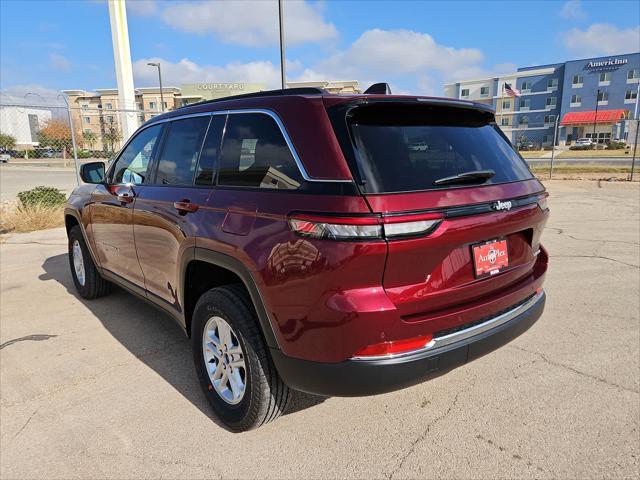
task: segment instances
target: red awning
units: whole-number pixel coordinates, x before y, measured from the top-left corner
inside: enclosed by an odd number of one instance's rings
[[[566,113],[561,120],[560,125],[578,125],[583,124],[606,123],[612,124],[617,123],[620,119],[625,117],[626,111],[622,109],[618,109],[614,110],[598,110],[596,119],[596,112],[592,111],[574,112]]]

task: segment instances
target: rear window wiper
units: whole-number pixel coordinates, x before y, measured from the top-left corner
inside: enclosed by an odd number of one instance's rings
[[[481,170],[464,172],[453,176],[445,177],[438,179],[433,182],[433,185],[461,184],[462,183],[482,183],[496,175],[495,171],[490,169],[486,170]]]

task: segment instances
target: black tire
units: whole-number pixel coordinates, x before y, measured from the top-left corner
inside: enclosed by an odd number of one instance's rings
[[[282,381],[276,370],[262,336],[251,300],[242,285],[231,285],[210,289],[199,298],[193,313],[191,331],[192,346],[195,366],[201,386],[217,418],[231,430],[238,432],[251,430],[275,419],[283,413],[289,400],[290,390]],[[206,368],[202,339],[207,321],[216,315],[230,325],[242,349],[246,368],[244,397],[234,406],[224,401],[214,388]]]
[[[90,254],[79,226],[75,225],[69,232],[68,237],[68,252],[71,274],[76,288],[80,296],[86,299],[94,299],[105,295],[109,293],[111,289],[111,283],[104,279],[98,272]],[[73,246],[77,240],[82,252],[84,267],[85,277],[84,285],[79,281],[74,267],[73,252]]]

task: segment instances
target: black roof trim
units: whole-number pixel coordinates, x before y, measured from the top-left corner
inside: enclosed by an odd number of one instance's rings
[[[328,93],[324,90],[316,87],[300,87],[298,88],[268,90],[244,94],[230,96],[188,104],[175,110],[178,110],[184,108],[234,100],[238,99],[253,98],[277,96],[302,95],[322,95]]]

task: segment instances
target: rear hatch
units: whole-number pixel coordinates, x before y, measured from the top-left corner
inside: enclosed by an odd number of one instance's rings
[[[492,110],[474,104],[415,100],[399,101],[390,99],[329,107],[330,117],[360,190],[373,212],[390,222],[429,219],[438,222],[434,230],[388,240],[388,253],[382,285],[406,322],[443,319],[442,328],[451,327],[451,315],[474,303],[492,301],[514,290],[532,274],[539,250],[539,238],[547,216],[544,188],[533,176],[527,166],[497,126]]]

